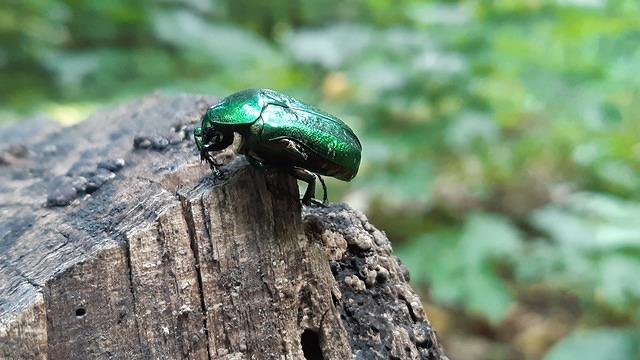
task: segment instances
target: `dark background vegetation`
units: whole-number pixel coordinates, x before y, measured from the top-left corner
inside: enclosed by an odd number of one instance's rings
[[[372,221],[388,233],[399,255],[411,270],[413,286],[422,290],[427,311],[453,359],[639,359],[640,296],[640,3],[636,0],[508,0],[430,1],[400,0],[270,0],[170,0],[158,1],[8,0],[0,8],[0,123],[41,113],[71,125],[97,109],[154,91],[207,93],[222,96],[245,87],[269,87],[289,93],[341,117],[360,134],[365,151],[360,174],[351,184],[330,181],[331,200],[344,200],[366,212]]]

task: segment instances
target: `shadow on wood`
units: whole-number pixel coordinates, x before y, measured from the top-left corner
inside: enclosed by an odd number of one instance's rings
[[[306,359],[446,359],[423,312],[420,300],[407,284],[408,272],[392,255],[389,240],[360,213],[340,204],[325,208],[301,208],[296,180],[276,171],[261,172],[249,166],[242,157],[233,160],[216,179],[199,161],[191,134],[201,114],[215,100],[197,96],[151,96],[121,107],[96,114],[78,126],[67,128],[25,123],[0,130],[0,214],[0,358],[67,359],[71,358],[186,359]]]

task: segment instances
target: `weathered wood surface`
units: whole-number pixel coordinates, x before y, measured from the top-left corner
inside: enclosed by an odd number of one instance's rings
[[[213,179],[208,168],[200,163],[190,134],[204,110],[215,101],[211,98],[191,96],[168,97],[156,95],[95,115],[78,126],[63,129],[43,121],[0,128],[0,359],[305,359],[445,359],[418,298],[407,283],[408,273],[392,255],[389,240],[359,213],[344,205],[301,209],[296,181],[280,172],[254,170],[240,156],[223,169],[222,176]]]

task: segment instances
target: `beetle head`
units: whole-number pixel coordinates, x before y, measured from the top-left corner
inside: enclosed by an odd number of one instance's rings
[[[233,131],[231,129],[211,127],[204,130],[202,135],[203,145],[203,150],[208,152],[213,151],[218,151],[222,150],[226,148],[232,144],[234,139]]]
[[[207,161],[212,168],[221,164],[216,163],[210,153],[222,150],[226,148],[232,144],[234,139],[234,134],[232,130],[224,127],[216,127],[213,126],[204,128],[198,128],[194,129],[194,138],[201,156],[201,161]]]

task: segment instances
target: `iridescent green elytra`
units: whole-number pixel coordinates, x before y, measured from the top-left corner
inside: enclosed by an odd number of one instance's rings
[[[324,190],[324,200],[326,204],[326,188],[320,175],[331,176],[348,182],[356,176],[360,164],[362,147],[354,132],[341,120],[293,98],[269,89],[249,89],[232,94],[207,110],[202,119],[201,127],[195,129],[194,138],[202,159],[207,161],[214,170],[217,165],[208,152],[221,150],[233,144],[234,133],[240,134],[243,140],[237,152],[245,155],[252,164],[260,168],[273,167],[286,169],[297,178],[309,184],[302,200],[307,204],[311,202],[315,192],[315,173],[322,183]]]

